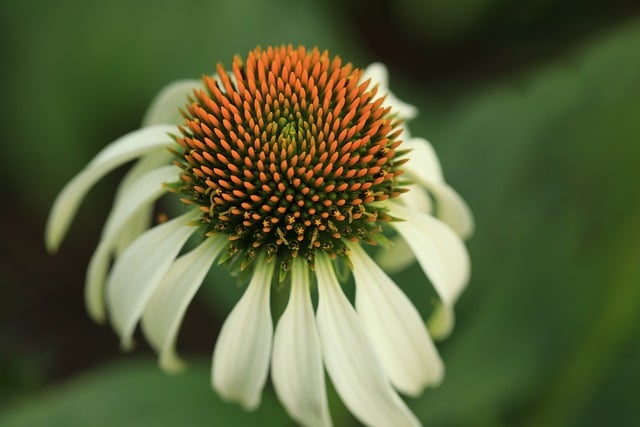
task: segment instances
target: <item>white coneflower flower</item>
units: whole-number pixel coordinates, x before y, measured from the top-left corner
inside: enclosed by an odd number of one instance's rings
[[[250,272],[250,284],[223,324],[213,355],[212,385],[223,398],[238,402],[248,409],[257,408],[270,367],[276,393],[291,417],[304,426],[331,426],[323,369],[348,408],[364,424],[375,426],[411,426],[420,424],[396,391],[412,396],[441,381],[444,366],[415,306],[363,248],[388,241],[386,233],[407,246],[395,253],[406,262],[415,256],[434,286],[447,313],[469,278],[469,259],[461,238],[471,233],[471,217],[460,197],[444,183],[437,158],[426,141],[410,137],[403,121],[415,115],[415,108],[399,101],[388,92],[385,67],[376,64],[363,71],[324,52],[286,46],[251,51],[245,59],[235,58],[230,72],[219,65],[215,76],[172,84],[157,97],[146,116],[142,128],[115,141],[98,154],[62,191],[53,206],[45,236],[49,250],[56,251],[84,195],[97,180],[124,162],[139,159],[122,181],[87,273],[86,298],[89,314],[98,321],[109,320],[128,349],[138,322],[166,370],[180,369],[181,363],[175,351],[176,336],[185,311],[214,261],[229,265],[232,272]],[[187,207],[182,215],[152,227],[150,220],[154,202],[167,191],[177,194]],[[279,281],[290,284],[289,302],[274,330],[270,308],[271,286]],[[344,294],[335,270],[341,263],[352,271],[356,287],[355,308]],[[195,237],[199,244],[185,252],[186,241]],[[314,310],[310,293],[315,286],[319,302]],[[404,168],[414,184],[400,180]],[[177,111],[189,97],[181,118]],[[431,209],[431,197],[438,207]]]

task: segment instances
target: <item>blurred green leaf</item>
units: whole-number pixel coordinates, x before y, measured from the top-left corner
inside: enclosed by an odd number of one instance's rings
[[[399,0],[390,3],[401,25],[410,29],[413,34],[419,37],[432,37],[438,39],[453,39],[461,37],[467,34],[487,16],[489,11],[496,9],[497,0],[461,0],[453,2],[446,2],[434,0]]]
[[[185,374],[170,376],[161,372],[153,360],[137,360],[120,363],[97,370],[61,385],[50,388],[28,400],[14,404],[0,412],[0,427],[52,427],[59,426],[70,427],[155,426],[209,426],[214,425],[229,426],[250,425],[258,420],[261,426],[283,426],[291,424],[272,393],[265,392],[259,409],[253,413],[244,412],[239,405],[222,402],[209,386],[210,370],[205,364],[193,364]]]
[[[413,134],[430,136],[441,156],[445,174],[471,205],[477,220],[477,233],[469,243],[474,269],[471,283],[457,307],[458,323],[452,338],[441,346],[448,372],[444,384],[416,403],[415,407],[425,424],[438,425],[578,425],[581,413],[592,404],[601,383],[611,374],[617,360],[639,330],[640,282],[637,254],[640,249],[640,196],[636,183],[640,181],[640,80],[640,25],[632,24],[611,33],[555,65],[477,94],[446,111],[424,104],[421,117],[412,124]]]
[[[11,39],[3,59],[12,66],[3,68],[1,108],[9,125],[6,130],[2,176],[19,178],[21,187],[30,189],[28,201],[41,210],[47,209],[53,196],[72,175],[81,169],[98,150],[117,137],[137,127],[150,100],[165,85],[180,78],[194,78],[213,73],[218,62],[229,64],[235,54],[243,54],[259,45],[286,44],[318,46],[354,60],[358,58],[348,36],[350,28],[324,4],[312,1],[274,0],[266,2],[250,0],[215,2],[204,0],[188,0],[179,3],[163,0],[152,3],[117,1],[91,4],[70,0],[51,2],[27,1],[0,4],[0,23]],[[107,200],[96,199],[96,213]]]

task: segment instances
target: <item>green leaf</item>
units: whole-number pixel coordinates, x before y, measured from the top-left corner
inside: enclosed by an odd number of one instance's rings
[[[245,425],[282,426],[291,423],[271,392],[266,391],[259,409],[253,413],[244,412],[239,405],[222,402],[209,386],[210,376],[209,367],[202,363],[191,366],[187,372],[176,376],[167,375],[161,372],[153,360],[136,360],[116,364],[102,368],[46,390],[25,401],[12,404],[0,413],[0,427],[54,427],[58,426],[75,427],[152,426],[156,427],[193,426],[234,426]]]
[[[0,4],[0,23],[11,41],[2,59],[13,66],[1,69],[3,96],[0,103],[7,125],[3,155],[5,159],[0,176],[19,180],[21,188],[29,188],[28,202],[44,212],[53,196],[72,175],[81,169],[98,150],[117,137],[138,127],[144,111],[155,94],[164,86],[178,79],[199,78],[204,74],[214,74],[217,62],[229,65],[234,55],[242,55],[259,45],[300,44],[328,49],[353,61],[359,59],[348,36],[349,26],[325,5],[314,1],[276,0],[266,2],[247,0],[224,1],[186,0],[179,3],[163,0],[152,4],[119,0],[89,5],[78,1],[46,2],[28,0]],[[95,212],[102,212],[109,198],[102,197],[95,200]]]
[[[633,22],[540,70],[475,94],[446,110],[434,104],[421,106],[421,118],[411,124],[412,134],[430,137],[441,157],[446,177],[470,204],[477,220],[476,234],[469,243],[473,267],[472,281],[457,307],[457,325],[452,337],[440,346],[448,372],[443,385],[413,404],[425,425],[482,425],[582,425],[580,415],[596,401],[600,385],[615,372],[616,362],[637,334],[640,309],[640,270],[638,266],[640,201],[638,183],[640,179],[640,105],[640,25]],[[636,382],[617,392],[633,393]]]

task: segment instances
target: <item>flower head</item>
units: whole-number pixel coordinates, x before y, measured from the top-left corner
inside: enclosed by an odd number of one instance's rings
[[[228,234],[227,258],[237,257],[241,270],[251,264],[261,252],[265,252],[267,263],[276,260],[280,279],[285,278],[294,258],[301,256],[313,265],[317,253],[348,259],[346,241],[374,243],[381,232],[381,223],[392,219],[378,202],[396,197],[406,190],[398,180],[403,162],[396,150],[399,144],[400,123],[383,104],[384,98],[376,96],[376,89],[366,81],[361,81],[362,71],[314,50],[308,53],[303,49],[282,48],[251,51],[245,61],[237,56],[229,73],[220,65],[216,77],[204,77],[205,88],[195,92],[177,141],[181,148],[176,154],[182,173],[174,190],[183,196],[182,201],[199,207],[208,234]]]
[[[363,71],[324,52],[284,46],[252,51],[244,58],[236,57],[229,70],[218,64],[216,75],[172,84],[153,101],[141,128],[117,140],[103,150],[65,187],[54,204],[47,228],[47,245],[51,251],[58,247],[84,195],[97,180],[123,162],[139,159],[122,182],[87,273],[86,298],[89,314],[99,322],[108,317],[128,349],[137,324],[160,357],[160,366],[171,371],[183,365],[175,352],[176,337],[184,313],[215,260],[236,272],[248,273],[250,280],[245,292],[224,323],[213,354],[212,384],[221,396],[251,409],[256,408],[271,365],[272,384],[290,416],[303,425],[331,425],[325,389],[324,368],[347,407],[366,425],[419,425],[395,390],[413,396],[442,379],[443,364],[416,308],[364,248],[381,244],[380,264],[395,268],[417,259],[442,300],[435,333],[446,334],[452,327],[452,307],[468,279],[469,261],[462,239],[472,232],[472,218],[464,202],[444,181],[436,155],[426,140],[410,137],[405,121],[416,115],[415,108],[396,99],[388,92],[386,70],[377,63]],[[152,226],[150,220],[154,202],[167,191],[175,194],[185,205],[184,214]],[[271,285],[277,282],[289,283],[289,302],[274,331],[270,309]],[[355,308],[345,295],[335,271],[339,263],[351,270],[356,286]],[[318,294],[317,308],[312,305],[311,292],[315,286]],[[187,241],[195,236],[196,246],[187,250]]]

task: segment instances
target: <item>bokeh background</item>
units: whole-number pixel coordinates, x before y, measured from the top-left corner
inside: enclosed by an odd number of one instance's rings
[[[112,174],[92,190],[58,255],[45,254],[42,237],[47,212],[58,190],[105,144],[136,127],[153,95],[166,83],[179,78],[196,78],[258,45],[289,43],[326,48],[359,66],[382,60],[391,70],[391,88],[402,99],[420,107],[420,116],[410,124],[414,134],[429,137],[439,153],[447,179],[467,199],[475,214],[478,229],[468,244],[473,264],[472,280],[457,306],[457,324],[453,336],[438,345],[448,369],[444,384],[408,402],[426,426],[640,426],[640,261],[640,5],[637,1],[507,0],[403,0],[341,1],[273,0],[110,2],[25,0],[0,2],[0,92],[2,205],[0,213],[0,426],[129,426],[292,425],[268,385],[259,411],[248,415],[235,405],[223,403],[209,388],[209,360],[219,326],[243,289],[220,276],[206,285],[188,313],[178,344],[191,364],[185,375],[163,375],[143,339],[133,353],[121,354],[113,331],[89,321],[82,300],[84,273],[123,169]],[[395,278],[427,315],[433,299],[416,267]],[[358,425],[334,396],[330,401],[336,426]]]

